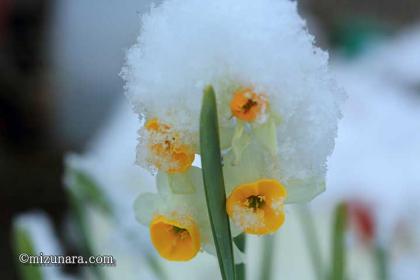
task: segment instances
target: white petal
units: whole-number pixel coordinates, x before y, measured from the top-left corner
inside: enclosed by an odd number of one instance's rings
[[[234,133],[232,140],[232,149],[234,156],[234,160],[235,164],[237,164],[241,161],[241,157],[242,153],[246,147],[250,144],[251,140],[250,134],[245,131],[245,125],[242,121],[238,121],[237,125],[235,126]]]
[[[258,141],[269,151],[272,156],[276,156],[278,151],[277,135],[276,130],[276,124],[274,118],[270,117],[266,123],[262,124],[254,127],[253,131]]]
[[[134,204],[134,210],[137,221],[146,226],[149,226],[154,214],[156,213],[158,206],[160,200],[158,195],[157,194],[149,193],[144,193],[140,195],[139,195],[135,201]]]

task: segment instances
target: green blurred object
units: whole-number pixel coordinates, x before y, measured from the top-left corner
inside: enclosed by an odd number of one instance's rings
[[[302,231],[305,237],[309,252],[314,272],[316,276],[316,279],[320,280],[324,280],[325,278],[324,264],[322,258],[321,252],[318,235],[316,231],[314,220],[309,208],[306,204],[304,205],[300,205],[296,206],[301,223],[302,227]]]
[[[88,225],[87,221],[85,217],[87,217],[86,211],[86,207],[77,195],[73,192],[69,190],[69,197],[71,209],[70,209],[73,222],[74,222],[78,237],[78,244],[82,254],[86,256],[93,256],[95,255],[91,239],[88,229]],[[101,266],[89,266],[92,270],[93,273],[98,280],[106,279],[100,267]]]
[[[364,52],[368,47],[382,40],[391,34],[390,28],[388,28],[386,24],[366,18],[352,18],[350,19],[341,21],[333,29],[331,35],[331,42],[334,48],[338,49],[346,58],[353,58]]]
[[[89,231],[89,225],[87,219],[87,208],[91,206],[98,210],[103,214],[114,220],[112,205],[100,187],[90,175],[83,171],[68,167],[67,174],[69,180],[67,180],[68,185],[67,188],[70,202],[72,219],[74,223],[79,238],[78,242],[79,248],[83,254],[87,256],[96,255],[95,252]],[[164,272],[164,271],[155,255],[144,253],[145,259],[151,270],[159,280],[164,280],[168,279]],[[99,266],[89,266],[96,278],[100,280],[106,279],[103,269]]]
[[[376,279],[381,280],[387,280],[389,279],[388,274],[388,257],[387,250],[381,245],[376,243],[375,247],[375,251],[376,271],[377,275]]]
[[[200,149],[202,168],[207,204],[212,230],[212,232],[216,248],[220,270],[224,280],[235,280],[235,266],[232,241],[229,220],[225,207],[226,197],[224,180],[222,168],[222,160],[220,148],[220,143],[217,110],[215,93],[212,87],[209,86],[204,89],[204,93],[200,118]]]
[[[157,279],[161,280],[165,280],[169,279],[159,261],[156,255],[150,253],[146,253],[145,255],[147,263],[157,278]]]
[[[240,263],[235,265],[235,273],[236,280],[245,280],[246,278],[246,267],[244,263]]]
[[[71,168],[70,167],[68,171],[70,178],[71,183],[70,189],[82,202],[90,204],[96,207],[104,213],[108,215],[112,215],[112,211],[111,204],[106,196],[98,185],[92,177],[83,171]]]
[[[24,229],[17,226],[14,230],[14,244],[16,257],[19,274],[22,280],[43,280],[44,278],[41,270],[40,265],[28,264],[22,264],[19,260],[19,255],[23,253],[33,256],[38,254],[34,249],[33,245],[32,240],[27,230]]]
[[[67,188],[69,197],[71,218],[74,223],[78,238],[78,245],[83,255],[88,256],[96,255],[93,246],[93,244],[89,230],[89,225],[87,219],[87,210],[88,206],[92,206],[98,209],[106,215],[111,215],[112,213],[111,207],[109,202],[96,182],[86,173],[80,170],[77,170],[69,167],[67,170],[68,184]],[[91,266],[87,269],[91,269],[96,278],[101,280],[106,278],[100,266]]]
[[[346,279],[346,250],[345,237],[347,221],[347,208],[345,203],[341,203],[336,206],[334,213],[334,223],[332,239],[332,254],[331,265],[332,263],[331,272],[331,280],[342,280]]]

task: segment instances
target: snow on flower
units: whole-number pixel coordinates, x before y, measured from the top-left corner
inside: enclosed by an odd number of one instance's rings
[[[274,232],[283,224],[285,217],[283,209],[283,201],[286,196],[286,190],[280,183],[275,180],[269,180],[266,179],[255,182],[241,185],[235,188],[235,189],[228,198],[226,205],[228,215],[230,216],[235,224],[246,233],[255,234],[265,234]]]
[[[146,151],[145,153],[140,153],[138,160],[141,163],[146,163],[145,168],[151,166],[159,170],[162,170],[169,173],[181,173],[186,171],[192,164],[195,157],[194,146],[185,143],[192,142],[185,139],[188,134],[178,131],[174,131],[171,126],[160,122],[156,119],[149,119],[145,125],[145,129],[140,138],[139,149]],[[141,157],[145,155],[145,159]]]
[[[275,209],[283,209],[283,204],[308,201],[325,189],[326,159],[332,152],[340,113],[339,106],[344,99],[344,95],[335,83],[328,69],[328,54],[314,46],[314,38],[307,32],[305,23],[298,14],[295,2],[283,0],[211,0],[168,0],[153,8],[142,19],[142,29],[136,44],[128,51],[126,63],[121,75],[126,81],[126,93],[135,110],[146,125],[141,126],[137,156],[138,165],[156,169],[187,181],[185,175],[193,160],[193,152],[197,153],[199,118],[203,89],[208,85],[212,85],[216,93],[220,126],[221,142],[224,158],[224,172],[228,195],[235,195],[244,184],[253,184],[260,180],[271,180],[283,197],[275,203]],[[276,225],[260,232],[271,232],[283,222],[278,219]]]

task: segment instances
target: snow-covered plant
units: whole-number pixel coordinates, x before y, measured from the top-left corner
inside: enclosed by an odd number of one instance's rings
[[[345,97],[335,83],[328,69],[328,54],[315,46],[314,37],[308,33],[304,21],[298,14],[295,2],[284,0],[167,0],[143,16],[141,32],[136,44],[129,49],[122,75],[126,82],[126,93],[141,121],[136,163],[156,174],[158,194],[143,194],[137,199],[135,210],[139,221],[149,226],[152,242],[162,257],[172,260],[189,260],[202,248],[210,248],[213,244],[200,169],[191,165],[200,153],[199,141],[200,113],[203,90],[209,85],[213,86],[216,95],[226,195],[226,211],[233,225],[233,236],[242,232],[260,235],[273,233],[283,224],[285,219],[284,204],[309,201],[325,189],[326,161],[333,149],[340,111],[339,106]]]

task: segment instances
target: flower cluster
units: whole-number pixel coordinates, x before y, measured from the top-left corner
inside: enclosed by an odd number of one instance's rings
[[[328,71],[328,54],[314,46],[314,39],[306,30],[305,23],[297,14],[296,3],[285,0],[167,0],[142,18],[142,31],[137,42],[128,52],[122,75],[126,82],[127,95],[143,122],[139,132],[139,144],[137,150],[137,163],[156,174],[158,194],[142,194],[135,203],[137,220],[149,226],[152,242],[162,257],[171,260],[189,260],[201,249],[212,248],[212,240],[200,169],[192,165],[199,152],[198,146],[199,116],[203,88],[210,83],[215,89],[218,109],[224,173],[227,195],[226,210],[231,220],[234,236],[242,232],[261,235],[275,232],[285,221],[284,204],[308,201],[325,189],[326,159],[333,150],[340,104],[344,98]]]

